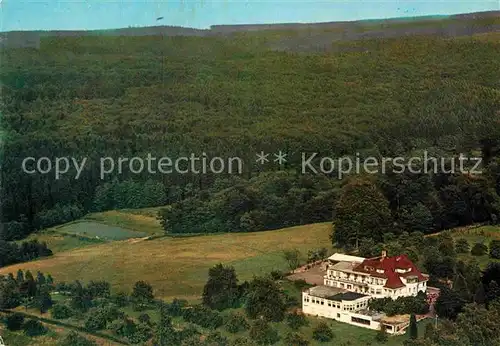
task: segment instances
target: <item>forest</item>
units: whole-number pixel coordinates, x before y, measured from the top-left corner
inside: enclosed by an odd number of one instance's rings
[[[346,187],[332,175],[309,177],[299,175],[301,152],[316,152],[320,155],[375,157],[410,156],[425,150],[439,157],[453,157],[461,153],[482,156],[486,174],[479,176],[379,176],[374,183],[386,200],[389,215],[396,223],[427,232],[474,222],[493,221],[498,214],[500,131],[499,42],[486,36],[461,38],[438,38],[427,36],[364,40],[348,43],[352,49],[329,53],[280,52],[269,50],[268,46],[280,33],[265,31],[251,34],[239,33],[225,37],[106,37],[42,37],[40,49],[4,49],[0,74],[2,86],[2,199],[3,237],[9,240],[22,238],[33,231],[73,220],[91,211],[168,205],[160,215],[167,233],[234,232],[270,229],[308,222],[331,220],[338,199],[346,198]],[[243,158],[247,162],[255,162],[255,153],[286,151],[290,159],[285,166],[248,164],[241,175],[116,173],[101,179],[97,165],[101,157],[125,157],[153,155],[187,156],[191,153]],[[88,157],[89,163],[77,180],[70,173],[56,180],[53,174],[26,174],[21,171],[22,160],[27,157]],[[424,215],[426,225],[414,225],[412,220]]]

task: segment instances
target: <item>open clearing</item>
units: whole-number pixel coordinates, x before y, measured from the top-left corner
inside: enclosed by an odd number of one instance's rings
[[[96,238],[97,237],[101,239],[112,240],[120,240],[132,238],[139,238],[147,236],[146,233],[115,226],[111,226],[109,225],[91,221],[80,221],[67,224],[57,228],[57,232],[61,234],[70,234],[79,235],[92,238]]]
[[[282,255],[283,249],[298,248],[305,257],[308,250],[330,246],[331,223],[324,223],[293,227],[281,230],[239,234],[227,234],[172,238],[165,238],[139,242],[115,241],[81,248],[56,254],[49,258],[11,266],[0,269],[0,274],[15,272],[20,269],[50,273],[57,281],[73,281],[77,279],[85,282],[91,280],[105,280],[110,282],[115,290],[124,290],[129,291],[136,281],[143,280],[150,282],[154,288],[156,296],[167,299],[176,297],[197,300],[206,281],[208,269],[218,263],[234,266],[240,280],[251,279],[253,275],[265,274],[275,269],[286,270],[287,266]]]
[[[75,232],[88,232],[91,228],[101,236],[107,232],[116,239],[130,237],[130,231],[118,227],[88,222],[77,222],[57,228],[57,233],[38,234],[49,243],[59,241],[60,249],[73,246],[77,248],[70,251],[55,252],[54,256],[44,259],[3,268],[0,269],[0,274],[15,272],[20,268],[49,273],[58,281],[74,281],[105,280],[110,282],[115,290],[129,291],[136,281],[145,280],[152,284],[158,297],[169,299],[176,297],[193,301],[199,299],[209,268],[218,263],[234,266],[240,280],[251,279],[253,275],[266,274],[273,270],[288,270],[287,265],[281,253],[285,249],[297,248],[301,251],[304,262],[308,250],[326,247],[332,252],[330,237],[332,224],[328,222],[294,227],[273,231],[249,233],[237,233],[184,237],[169,237],[141,241],[129,240],[105,242],[94,244],[84,239],[84,243],[78,244],[78,239],[65,239],[72,236],[67,235],[61,238],[61,230],[71,230]],[[464,237],[472,244],[479,241],[489,244],[490,239],[500,239],[500,228],[495,225],[462,230],[458,228],[453,234],[454,238]],[[482,267],[492,260],[488,255],[476,257],[468,255],[460,255],[462,259],[476,258]]]
[[[103,212],[88,214],[84,219],[106,224],[112,226],[120,227],[154,236],[159,235],[163,235],[164,233],[159,221],[156,217],[158,212],[161,207],[157,208],[132,209],[122,210],[115,210]]]

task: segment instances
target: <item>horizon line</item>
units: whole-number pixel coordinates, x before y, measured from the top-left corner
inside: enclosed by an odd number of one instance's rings
[[[162,25],[140,26],[135,26],[95,29],[52,29],[46,30],[42,29],[32,30],[20,30],[0,31],[0,33],[21,32],[64,32],[81,31],[85,32],[106,31],[128,29],[157,28],[166,27],[187,29],[199,31],[211,31],[215,27],[226,27],[249,26],[268,26],[291,25],[310,25],[333,24],[335,23],[340,24],[357,23],[362,22],[379,21],[381,22],[386,21],[407,20],[430,19],[435,18],[436,20],[441,19],[464,15],[470,15],[490,13],[497,13],[500,17],[500,10],[487,10],[485,11],[463,12],[448,14],[436,14],[416,16],[388,17],[382,17],[361,19],[341,21],[301,22],[248,23],[232,24],[212,24],[205,28],[200,28],[176,25]]]

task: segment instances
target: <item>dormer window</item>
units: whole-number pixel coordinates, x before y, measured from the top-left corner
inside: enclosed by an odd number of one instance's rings
[[[376,272],[379,273],[384,273],[384,270],[382,269],[377,269]]]

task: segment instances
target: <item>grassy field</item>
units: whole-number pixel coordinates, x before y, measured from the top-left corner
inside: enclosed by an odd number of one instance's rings
[[[218,262],[234,266],[241,280],[250,279],[255,275],[267,273],[274,269],[287,270],[282,254],[283,249],[298,248],[305,257],[308,250],[330,246],[331,223],[323,223],[295,227],[274,231],[239,234],[227,234],[174,238],[165,238],[148,241],[138,241],[134,239],[110,242],[58,253],[49,258],[2,268],[0,273],[16,272],[19,268],[50,273],[58,281],[72,281],[78,279],[82,281],[95,280],[108,280],[116,290],[129,290],[137,280],[146,280],[152,284],[158,297],[167,298],[176,297],[197,300],[207,277],[207,270]]]
[[[152,236],[163,235],[164,233],[159,221],[155,218],[160,208],[146,208],[142,209],[116,210],[90,214],[85,217],[85,219],[99,222],[107,225],[126,228],[138,232],[145,233]]]
[[[55,253],[81,248],[86,246],[99,244],[105,241],[101,239],[92,238],[81,235],[73,234],[66,234],[57,232],[54,228],[49,230],[44,230],[44,231],[31,234],[28,238],[17,242],[20,243],[27,240],[32,240],[36,239],[40,242],[46,242],[49,248]]]
[[[484,226],[477,228],[459,229],[454,231],[452,235],[455,240],[462,238],[466,239],[469,243],[471,248],[476,243],[483,243],[488,246],[491,240],[495,239],[500,240],[500,227],[496,226]],[[500,260],[490,258],[488,254],[481,256],[473,256],[469,254],[460,254],[459,258],[466,260],[472,258],[476,259],[481,267],[483,268],[490,262],[500,262]]]
[[[110,238],[120,239],[131,232],[113,225],[88,223],[72,223],[45,233],[37,234],[38,239],[47,241],[56,255],[45,259],[16,265],[0,269],[0,274],[15,272],[20,268],[49,273],[57,280],[64,281],[83,280],[105,280],[110,282],[115,290],[130,290],[135,281],[142,280],[150,282],[155,289],[158,297],[169,299],[176,297],[196,301],[206,280],[208,268],[218,263],[234,266],[241,280],[251,279],[253,275],[265,274],[273,270],[287,270],[287,265],[282,256],[283,249],[297,248],[301,251],[304,261],[308,250],[327,246],[332,251],[330,243],[331,223],[324,223],[300,226],[280,230],[251,233],[238,233],[183,237],[169,237],[150,240],[130,239],[96,243],[92,242],[97,240],[73,235],[86,230],[88,236],[99,230],[100,237],[105,233]],[[455,238],[465,237],[472,246],[476,242],[481,241],[488,244],[491,239],[500,239],[500,227],[484,226],[479,228],[459,229],[453,232]],[[147,216],[138,212],[134,214],[123,211],[100,213],[108,221],[112,219],[109,215],[118,215],[116,219],[125,220],[131,215],[139,215],[141,220],[147,220]],[[484,267],[491,259],[486,255],[474,258]],[[129,218],[130,229],[141,230],[142,221],[133,224],[134,218]],[[463,259],[473,258],[469,255],[461,255]],[[99,226],[88,228],[89,224]]]
[[[92,238],[110,240],[122,240],[132,238],[137,238],[146,237],[148,234],[144,232],[140,232],[121,227],[114,226],[92,221],[80,221],[67,224],[57,228],[57,232],[63,234],[70,234],[79,235]]]

